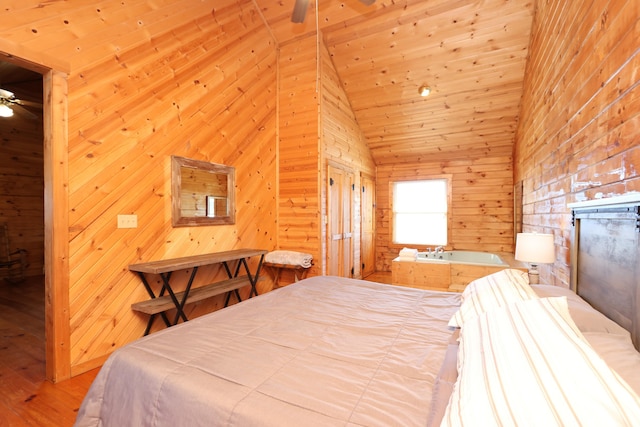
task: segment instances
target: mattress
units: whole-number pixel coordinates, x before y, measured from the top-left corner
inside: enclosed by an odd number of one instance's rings
[[[79,411],[76,426],[244,426],[404,426],[425,425],[430,416],[432,395],[453,331],[447,324],[460,305],[460,294],[406,288],[338,277],[313,277],[148,336],[117,350],[106,362],[91,387]]]

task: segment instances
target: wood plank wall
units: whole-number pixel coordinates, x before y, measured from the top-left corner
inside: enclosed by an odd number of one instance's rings
[[[556,264],[541,266],[541,281],[563,286],[569,285],[570,236],[572,232],[568,203],[610,197],[640,190],[640,81],[637,74],[640,67],[640,3],[636,1],[615,2],[600,0],[581,2],[566,2],[561,0],[537,1],[519,126],[515,154],[515,180],[523,182],[523,230],[555,234]]]
[[[43,9],[37,0],[24,0],[3,11],[3,46],[14,45],[45,56],[68,60],[69,144],[69,275],[70,355],[73,374],[95,367],[114,349],[140,336],[146,319],[131,312],[130,303],[147,297],[138,281],[125,267],[134,262],[241,247],[281,248],[310,251],[319,263],[312,274],[321,274],[326,244],[323,216],[326,207],[325,166],[329,159],[355,171],[374,172],[359,131],[323,44],[319,96],[317,92],[317,40],[314,34],[277,46],[252,2],[245,0],[167,0],[160,4],[146,0],[104,0],[100,4],[51,2]],[[638,80],[638,2],[591,1],[579,4],[551,0],[537,3],[515,158],[515,181],[523,180],[524,230],[554,232],[559,255],[554,269],[542,266],[542,279],[562,285],[568,284],[568,202],[638,191]],[[388,189],[391,180],[445,173],[453,177],[452,249],[513,251],[513,152],[500,148],[463,161],[434,158],[416,163],[379,167],[377,171],[377,270],[388,270],[399,249],[390,243]],[[236,166],[238,222],[233,226],[172,229],[170,215],[170,158],[172,154]],[[121,213],[138,214],[139,229],[116,230],[116,215]],[[192,306],[194,316],[211,307]],[[204,274],[209,278],[219,273],[213,269]]]
[[[279,74],[279,237],[279,248],[307,252],[314,256],[314,265],[309,272],[310,276],[326,273],[327,239],[325,217],[327,213],[327,168],[328,162],[354,172],[358,189],[360,172],[374,174],[373,161],[329,54],[322,40],[312,34],[306,37],[295,39],[280,46]],[[359,260],[360,234],[359,227],[360,217],[359,212],[360,200],[358,192],[354,201],[354,259]],[[354,276],[360,277],[359,264],[358,260],[354,264]],[[284,277],[282,283],[292,282],[292,277]],[[317,61],[318,51],[321,56],[320,68]],[[320,51],[316,48],[320,42]]]
[[[244,247],[275,248],[277,243],[276,210],[277,49],[274,41],[251,1],[203,1],[171,0],[160,3],[138,0],[125,3],[107,0],[98,5],[68,5],[64,2],[51,2],[44,11],[36,0],[27,0],[6,11],[2,36],[27,49],[69,59],[71,70],[68,77],[69,268],[70,363],[72,376],[99,365],[112,350],[141,336],[147,317],[132,313],[130,303],[148,298],[137,277],[126,269],[130,263]],[[171,154],[235,166],[237,221],[233,226],[171,228],[170,159]],[[138,229],[116,229],[117,214],[137,214]],[[220,304],[219,300],[189,308],[194,316]],[[203,280],[219,274],[213,269],[203,272]]]
[[[405,245],[400,245],[392,243],[392,234],[391,223],[392,219],[390,186],[392,182],[398,180],[427,179],[447,175],[451,176],[452,202],[450,241],[446,249],[461,250],[474,250],[488,252],[514,252],[513,217],[513,193],[512,156],[502,148],[500,152],[473,159],[432,162],[426,161],[412,164],[384,165],[378,166],[376,177],[376,271],[391,271],[391,262]],[[412,246],[424,251],[425,246]]]
[[[322,111],[327,113],[328,132],[320,132],[316,37],[306,37],[278,47],[253,3],[247,0],[208,1],[169,0],[161,4],[140,0],[123,3],[107,0],[98,5],[67,5],[63,2],[49,4],[45,14],[36,0],[28,0],[6,10],[5,46],[18,46],[32,57],[58,57],[68,59],[68,158],[68,234],[69,250],[69,289],[57,290],[68,296],[69,329],[67,362],[72,376],[97,366],[115,349],[141,336],[147,317],[132,313],[130,303],[148,298],[138,279],[126,269],[130,263],[243,247],[296,249],[311,252],[318,262],[313,274],[320,274],[324,263],[322,210],[327,203],[321,196],[325,166],[319,160],[334,159],[358,172],[373,173],[373,162],[325,51],[327,94]],[[237,222],[234,226],[171,228],[170,159],[171,154],[235,166]],[[136,214],[138,229],[116,229],[117,214]],[[190,318],[221,305],[221,299],[188,307]],[[202,282],[220,274],[214,268],[200,271]],[[174,276],[180,290],[189,273],[183,272]],[[331,135],[341,130],[347,134],[342,140]],[[269,290],[269,282],[261,284],[261,291]],[[329,141],[320,149],[324,134]]]
[[[320,205],[320,153],[318,88],[315,34],[280,45],[278,91],[279,109],[278,120],[279,126],[278,171],[279,175],[278,206],[278,240],[280,249],[310,253],[314,259],[314,264],[308,274],[310,276],[322,274],[324,258],[322,252]],[[293,282],[292,276],[285,272],[281,283]]]
[[[208,13],[196,22],[189,21],[141,46],[73,76],[70,80],[70,172],[71,239],[70,244],[70,278],[72,365],[79,365],[138,337],[145,319],[131,313],[130,302],[147,298],[137,279],[116,266],[142,261],[245,247],[274,248],[276,239],[275,202],[276,171],[275,128],[276,58],[274,45],[260,20],[250,8],[240,12],[236,6],[216,12],[214,21]],[[172,229],[169,210],[170,154],[234,166],[236,170],[236,225]],[[113,229],[113,219],[119,213],[137,213],[140,226],[135,232]],[[83,123],[87,110],[109,112]],[[99,101],[87,108],[87,97],[101,94]],[[94,87],[92,91],[74,89],[85,84]],[[114,96],[109,94],[114,86],[120,89]],[[108,260],[107,266],[100,268],[101,260]],[[81,95],[78,101],[71,93]]]
[[[375,166],[364,136],[357,121],[324,41],[321,38],[321,69],[322,93],[321,114],[323,166],[321,171],[322,193],[322,200],[321,209],[323,217],[327,215],[327,166],[329,162],[335,167],[339,167],[354,173],[355,187],[352,211],[353,215],[353,277],[360,278],[361,274],[361,187],[361,173],[367,174],[371,176],[375,174]],[[326,227],[323,227],[323,242],[327,243]]]
[[[26,250],[26,263],[25,276],[43,275],[44,259],[44,188],[43,137],[42,113],[38,114],[36,118],[26,115],[19,110],[10,118],[0,118],[0,191],[1,195],[0,212],[0,221],[8,224],[10,251],[21,249]],[[29,99],[42,99],[42,82],[31,82],[28,87],[21,85],[21,94],[29,93]],[[0,269],[0,279],[8,276],[8,269]]]

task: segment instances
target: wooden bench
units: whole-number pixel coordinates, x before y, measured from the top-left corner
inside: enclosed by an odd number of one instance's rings
[[[227,307],[232,291],[240,302],[241,300],[238,289],[247,286],[251,287],[249,298],[254,295],[258,295],[256,287],[266,251],[259,249],[237,249],[235,250],[154,261],[130,265],[129,270],[138,274],[151,299],[132,304],[132,310],[150,315],[144,335],[149,333],[156,316],[160,315],[167,326],[172,326],[178,323],[180,319],[187,321],[187,317],[183,309],[185,305],[199,301],[218,295],[228,293],[225,303]],[[199,267],[221,263],[229,278],[208,284],[191,288]],[[191,269],[191,274],[184,291],[174,292],[171,285],[170,279],[174,271]],[[162,285],[160,291],[156,294],[147,279],[145,274],[158,275],[162,278]],[[255,256],[260,256],[255,273],[251,272],[248,263],[248,259]],[[177,310],[173,322],[168,319],[166,312],[173,309]],[[241,267],[244,267],[245,275],[239,275]]]
[[[294,283],[305,278],[310,267],[303,267],[299,265],[282,264],[276,263],[264,262],[263,265],[270,268],[273,272],[273,285],[274,289],[280,287],[279,283],[280,275],[282,270],[288,270],[293,271],[294,279]]]

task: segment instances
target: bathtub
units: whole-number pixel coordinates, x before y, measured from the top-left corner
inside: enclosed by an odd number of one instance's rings
[[[501,257],[497,254],[484,252],[466,251],[446,251],[435,254],[435,252],[420,252],[417,256],[417,262],[446,262],[464,264],[502,267],[504,268],[509,266],[509,264],[503,261]]]
[[[426,252],[418,253],[418,258],[409,260],[397,258],[392,261],[392,284],[426,289],[448,291],[462,291],[470,281],[507,268],[519,268],[525,270],[521,265],[514,267],[509,263],[513,258],[513,254],[502,254],[468,251],[447,251],[436,254],[432,252]]]

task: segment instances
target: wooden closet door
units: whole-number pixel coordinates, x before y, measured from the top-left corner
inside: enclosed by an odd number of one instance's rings
[[[352,277],[353,253],[353,243],[352,214],[354,183],[354,174],[336,167],[328,166],[328,229],[327,274],[345,277]]]

